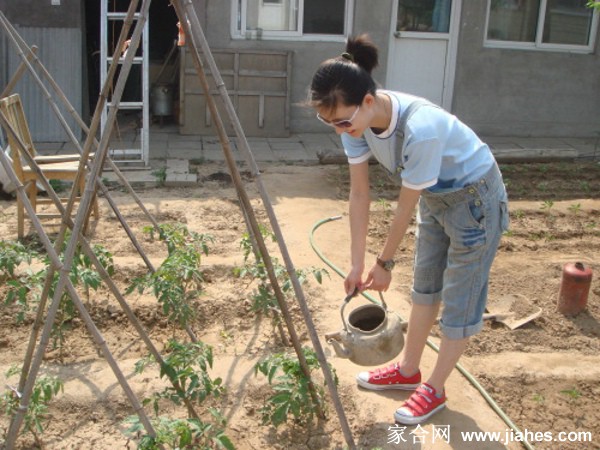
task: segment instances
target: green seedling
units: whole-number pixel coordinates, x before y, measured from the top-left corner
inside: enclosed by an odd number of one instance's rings
[[[4,280],[8,278],[15,278],[15,269],[23,263],[31,264],[33,257],[38,254],[19,242],[6,241],[0,241],[0,280]]]
[[[581,208],[581,204],[579,203],[575,204],[573,204],[569,206],[569,210],[574,214],[576,215],[580,212]]]
[[[23,323],[30,312],[36,308],[49,273],[51,262],[49,257],[17,242],[4,241],[0,243],[0,278],[7,286],[4,306],[17,306],[16,319],[17,323]],[[82,287],[88,298],[91,290],[97,290],[101,283],[101,277],[95,269],[90,258],[84,255],[78,247],[73,257],[69,278],[74,286]],[[74,318],[76,313],[75,307],[66,289],[61,298],[55,325],[52,331],[53,343],[54,348],[61,347],[65,338],[64,331],[68,322]],[[115,273],[112,256],[104,247],[97,245],[92,249],[98,259],[109,274]],[[55,270],[49,292],[49,298],[53,298],[55,290],[60,274]],[[34,262],[42,262],[43,268],[37,271],[33,271],[30,266]],[[62,250],[63,253],[66,247],[64,244]]]
[[[194,303],[201,293],[201,287],[203,280],[203,275],[200,269],[202,255],[208,255],[209,248],[207,242],[213,241],[211,236],[190,231],[182,224],[166,224],[159,227],[158,238],[167,244],[168,256],[156,271],[134,279],[126,291],[127,295],[136,290],[141,294],[147,290],[151,290],[161,305],[163,313],[174,326],[178,325],[184,328],[196,318],[196,308]],[[149,234],[150,239],[154,239],[156,231],[153,227],[148,227],[143,230]]]
[[[310,380],[302,372],[297,356],[286,353],[279,353],[270,356],[255,366],[255,374],[260,373],[267,377],[269,383],[272,387],[273,393],[265,402],[264,406],[260,409],[263,424],[271,424],[277,427],[291,419],[301,425],[309,425],[315,418],[318,408],[310,394],[309,385]],[[315,352],[311,349],[303,348],[308,368],[311,373],[320,367]],[[315,385],[319,404],[324,405],[324,387]],[[338,378],[334,371],[334,381],[337,386]]]
[[[144,400],[143,405],[152,403],[156,418],[152,421],[157,436],[144,435],[144,429],[137,416],[131,416],[124,422],[130,426],[124,433],[131,438],[139,439],[138,449],[152,450],[161,448],[178,449],[235,449],[230,440],[223,432],[226,422],[218,410],[210,407],[202,409],[209,412],[205,418],[196,417],[192,410],[188,408],[188,419],[175,419],[159,415],[163,401],[167,400],[176,405],[181,405],[186,400],[198,406],[210,397],[219,398],[224,391],[221,378],[211,378],[208,372],[213,366],[213,354],[212,347],[201,342],[183,343],[172,340],[166,346],[166,354],[160,367],[160,377],[169,379],[172,385]],[[150,356],[139,361],[135,367],[136,374],[141,374],[148,365],[156,361]]]
[[[219,412],[209,407],[209,411],[214,418],[213,422],[204,422],[199,419],[177,419],[161,416],[151,421],[156,434],[154,437],[144,434],[145,430],[138,416],[130,416],[124,423],[130,427],[124,432],[129,438],[139,439],[138,450],[160,450],[164,449],[181,450],[212,450],[217,449],[236,450],[230,439],[224,434],[223,429],[226,425],[226,421]]]
[[[36,443],[40,448],[44,448],[40,435],[44,433],[44,428],[50,418],[48,411],[48,406],[52,399],[56,397],[64,388],[63,382],[58,378],[44,375],[37,378],[35,382],[24,418],[23,427],[23,431],[32,433]],[[10,418],[19,410],[21,396],[14,387],[6,386],[10,389],[6,391],[0,396],[0,412]],[[13,366],[6,374],[6,378],[19,374],[21,370]]]
[[[171,339],[167,345],[166,350],[167,354],[164,358],[164,362],[160,368],[160,377],[169,379],[181,388],[178,390],[171,386],[149,398],[144,400],[144,404],[152,403],[157,416],[159,412],[160,400],[167,399],[179,406],[185,398],[196,404],[200,404],[210,396],[219,397],[223,392],[222,382],[220,378],[212,379],[207,371],[213,367],[213,354],[212,347],[201,342],[187,343],[181,343]],[[136,373],[141,374],[147,365],[155,361],[153,357],[147,357],[136,364]],[[191,410],[187,412],[192,416]]]
[[[549,211],[553,208],[554,204],[555,203],[551,200],[545,200],[541,206],[540,209]]]
[[[249,257],[253,252],[253,246],[249,233],[244,233],[240,244],[244,257],[244,266],[235,269],[234,274],[240,278],[248,278],[253,281],[257,281],[258,285],[251,295],[252,303],[252,310],[258,313],[267,315],[274,312],[273,319],[278,321],[279,315],[279,307],[275,293],[271,285],[268,273],[265,265],[260,256],[255,254],[255,260],[254,264],[249,262]],[[273,270],[280,286],[282,293],[287,296],[291,294],[293,290],[292,280],[286,268],[278,262],[277,258],[271,258]],[[319,284],[322,284],[323,274],[328,275],[327,270],[317,268],[297,269],[295,274],[300,284],[306,283],[308,275],[312,275]],[[270,238],[275,242],[275,236],[264,227],[260,227],[263,238]]]

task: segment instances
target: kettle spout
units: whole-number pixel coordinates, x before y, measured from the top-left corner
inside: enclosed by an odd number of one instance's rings
[[[335,333],[330,333],[326,335],[327,342],[332,345],[337,356],[339,357],[348,359],[352,355],[349,349],[344,347],[340,341],[341,337],[340,331]]]

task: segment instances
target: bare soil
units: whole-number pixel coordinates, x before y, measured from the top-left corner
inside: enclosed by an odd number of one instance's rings
[[[542,315],[513,331],[499,322],[487,321],[483,331],[473,338],[461,362],[520,429],[535,432],[591,433],[592,442],[533,442],[536,449],[600,449],[600,415],[595,401],[600,393],[600,281],[595,273],[584,312],[567,318],[555,310],[563,265],[578,260],[598,271],[600,250],[600,166],[596,163],[518,164],[501,166],[510,197],[511,229],[503,237],[491,274],[490,299],[512,294],[523,299],[518,315],[540,308]],[[200,340],[214,347],[213,375],[222,377],[228,393],[217,404],[228,420],[226,432],[238,449],[344,449],[345,441],[333,405],[327,404],[328,418],[307,428],[293,423],[276,428],[261,425],[259,410],[270,392],[266,378],[254,375],[254,365],[263,357],[286,349],[270,319],[250,311],[250,296],[257,282],[235,278],[233,271],[244,263],[240,242],[246,229],[236,192],[224,167],[213,163],[195,166],[201,180],[196,187],[137,189],[144,203],[159,223],[178,222],[215,238],[201,264],[205,279],[196,305],[199,315],[192,328]],[[346,166],[264,166],[261,178],[267,188],[295,268],[325,267],[331,275],[321,284],[310,278],[304,286],[311,315],[319,336],[341,328],[339,309],[342,299],[342,279],[316,255],[309,242],[309,234],[318,220],[340,215],[342,219],[322,225],[313,233],[318,247],[333,264],[344,270],[348,265],[347,199],[348,179]],[[57,375],[65,382],[65,391],[50,406],[49,419],[41,439],[46,449],[95,449],[137,448],[123,433],[123,420],[135,412],[79,317],[70,322],[62,349],[47,348],[41,372]],[[487,430],[488,424],[501,431],[508,428],[476,393],[459,388],[468,384],[460,374],[452,374],[448,407],[433,424],[452,424],[452,442],[389,443],[392,412],[406,396],[402,393],[382,394],[358,390],[353,381],[354,374],[363,368],[337,357],[322,339],[329,360],[340,377],[339,393],[356,443],[361,448],[480,448],[485,449],[520,448],[520,444],[461,443],[457,430]],[[134,364],[149,353],[106,285],[98,290],[81,294],[95,324],[140,400],[163,387],[157,370],[134,375]],[[113,279],[121,291],[148,270],[105,200],[101,199],[101,217],[90,228],[91,242],[105,246],[113,254],[116,270]],[[0,306],[0,387],[17,381],[3,377],[9,367],[21,364],[31,332],[32,315],[22,324],[16,324],[14,307]],[[392,217],[397,191],[376,166],[372,166],[373,199],[368,250],[373,259],[383,242]],[[172,336],[186,340],[186,334],[171,328],[152,295],[131,293],[127,300],[160,351]],[[408,315],[414,233],[414,224],[397,252],[398,265],[386,300],[403,318]],[[129,195],[116,188],[110,193],[153,264],[159,266],[166,256],[166,249],[140,232],[149,223]],[[0,240],[16,238],[16,202],[8,197],[0,200]],[[253,180],[246,176],[244,182],[260,223],[269,223]],[[289,305],[302,345],[311,346],[307,326],[294,299]],[[18,449],[38,448],[30,434],[19,438]],[[7,430],[8,418],[0,414],[0,436]],[[180,418],[186,412],[173,406],[167,412]],[[281,259],[276,243],[268,242],[274,256]],[[48,223],[47,232],[53,237],[59,226]],[[435,358],[426,354],[424,364],[428,370]],[[430,340],[439,343],[439,333],[435,327]],[[6,286],[0,286],[0,298],[4,298]]]

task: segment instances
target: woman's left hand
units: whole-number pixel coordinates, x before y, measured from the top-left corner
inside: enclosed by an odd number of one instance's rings
[[[387,291],[391,282],[392,275],[390,271],[387,271],[378,264],[374,264],[368,273],[368,275],[364,285],[364,288],[383,292]]]

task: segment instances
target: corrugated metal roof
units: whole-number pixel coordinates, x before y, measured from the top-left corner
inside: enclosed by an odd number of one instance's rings
[[[82,106],[82,49],[81,30],[74,28],[17,28],[19,34],[30,46],[35,45],[39,47],[38,56],[78,113],[81,114]],[[47,142],[56,142],[67,141],[68,137],[35,79],[27,72],[17,85],[14,91],[20,94],[34,141]],[[8,56],[8,80],[22,61],[10,42],[6,49]],[[77,137],[81,136],[79,128],[68,112],[62,106],[60,111]],[[46,85],[59,105],[61,104],[47,83]]]

